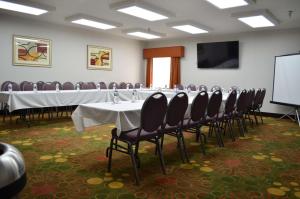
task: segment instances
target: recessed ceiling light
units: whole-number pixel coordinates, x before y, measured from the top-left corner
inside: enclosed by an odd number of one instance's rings
[[[252,0],[205,0],[207,1],[220,9],[224,9],[228,8],[244,6],[254,3],[254,1]]]
[[[120,12],[130,15],[140,18],[150,21],[156,21],[166,19],[170,17],[174,16],[174,14],[156,7],[145,2],[140,1],[136,1],[128,0],[130,1],[126,1],[115,3],[110,5],[110,9],[111,8]]]
[[[0,0],[0,8],[3,9],[12,11],[19,12],[27,14],[36,15],[41,15],[48,12],[49,10],[53,10],[55,9],[54,7],[42,5],[37,3],[27,2],[25,3],[17,1],[13,1],[7,2],[9,1],[4,1]]]
[[[190,20],[186,20],[186,21],[173,22],[167,23],[167,26],[171,27],[178,30],[186,32],[192,34],[196,34],[207,33],[212,30],[209,27],[199,24],[196,22]]]
[[[72,23],[78,24],[82,25],[99,29],[106,30],[118,27],[122,26],[121,25],[121,24],[114,22],[109,21],[102,19],[97,18],[90,16],[89,16],[82,14],[78,14],[70,17],[65,18]]]
[[[128,35],[137,37],[147,39],[155,39],[160,38],[166,35],[161,33],[160,33],[149,30],[138,28],[134,28],[136,29],[130,29],[122,31]]]
[[[253,28],[270,27],[275,26],[279,24],[279,21],[267,10],[257,10],[255,11],[246,12],[242,13],[238,13],[232,14],[232,16],[238,18],[238,20],[239,20]]]

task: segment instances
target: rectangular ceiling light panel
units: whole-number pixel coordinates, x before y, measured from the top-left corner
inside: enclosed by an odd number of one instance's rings
[[[265,17],[262,15],[257,15],[259,16],[254,16],[238,18],[241,21],[253,28],[269,27],[274,26],[276,25],[273,23]]]
[[[135,6],[133,6],[129,7],[120,9],[117,10],[120,12],[127,14],[144,19],[150,21],[154,21],[161,20],[169,18],[168,17],[152,11],[139,7]]]
[[[220,9],[224,9],[236,7],[244,6],[248,5],[253,2],[249,0],[205,0],[207,1]]]
[[[185,32],[192,34],[195,34],[208,33],[208,31],[191,25],[176,25],[178,26],[173,26],[171,27]]]
[[[19,12],[27,14],[36,15],[40,15],[48,12],[48,10],[43,9],[32,6],[27,5],[18,3],[11,2],[5,1],[0,1],[0,8],[3,9],[12,11]]]
[[[138,37],[148,39],[156,39],[161,37],[153,34],[137,31],[136,32],[132,32],[126,33],[129,35]]]
[[[82,25],[91,27],[104,30],[115,28],[117,27],[115,26],[103,23],[90,20],[81,18],[82,19],[75,20],[71,22],[74,23]]]

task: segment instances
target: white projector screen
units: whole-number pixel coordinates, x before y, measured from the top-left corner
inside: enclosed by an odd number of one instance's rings
[[[300,54],[294,54],[290,55],[276,56],[275,59],[273,87],[273,91],[272,102],[281,104],[286,105],[296,106],[300,106]]]

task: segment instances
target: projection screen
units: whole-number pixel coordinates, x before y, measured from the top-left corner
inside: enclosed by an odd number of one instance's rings
[[[291,55],[287,55],[277,56],[275,58],[274,75],[273,84],[273,88],[272,103],[276,103],[285,105],[296,106],[300,106],[300,54],[289,54]]]

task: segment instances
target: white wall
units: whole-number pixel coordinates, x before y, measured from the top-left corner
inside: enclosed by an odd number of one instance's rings
[[[233,85],[236,85],[242,88],[266,88],[267,92],[263,109],[264,112],[282,113],[286,111],[286,107],[275,105],[269,103],[272,97],[274,61],[274,56],[279,55],[300,52],[300,29],[293,29],[289,30],[259,31],[232,35],[212,36],[200,36],[197,38],[179,39],[150,42],[148,42],[146,48],[179,45],[185,46],[185,57],[181,59],[181,75],[182,83],[185,85],[192,83],[199,85],[204,83],[210,87],[214,85],[221,85],[226,88],[228,88]],[[197,69],[197,43],[205,42],[228,41],[230,40],[239,40],[240,44],[240,64],[239,69]]]
[[[122,81],[136,83],[144,80],[144,71],[142,55],[143,43],[138,41],[109,35],[109,33],[103,33],[99,31],[92,31],[79,28],[67,27],[34,21],[26,20],[19,17],[4,16],[0,16],[0,83],[6,80],[10,80],[18,82],[25,80],[36,81],[40,80],[45,81],[70,81],[74,82],[79,81],[103,81],[107,82],[114,81],[118,82]],[[52,40],[52,68],[47,68],[16,66],[12,66],[12,40],[13,34],[43,38]],[[87,44],[92,45],[97,45],[112,48],[112,61],[113,71],[95,70],[87,70]]]

